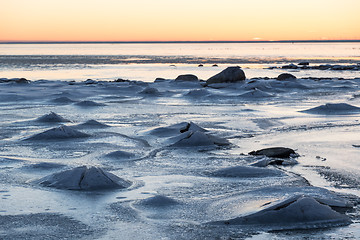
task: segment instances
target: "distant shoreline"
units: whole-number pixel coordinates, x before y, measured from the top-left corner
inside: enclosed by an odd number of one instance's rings
[[[0,44],[194,44],[221,43],[360,43],[360,40],[281,40],[277,41],[6,41],[0,42]]]

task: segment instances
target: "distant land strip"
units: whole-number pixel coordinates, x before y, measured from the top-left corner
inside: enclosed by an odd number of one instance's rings
[[[180,44],[213,43],[356,43],[360,42],[360,40],[281,40],[277,41],[0,41],[0,44]]]

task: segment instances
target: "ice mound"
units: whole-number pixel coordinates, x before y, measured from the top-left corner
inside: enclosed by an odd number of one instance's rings
[[[148,95],[159,96],[160,94],[160,93],[158,89],[152,87],[148,87],[143,90],[138,93],[141,94]]]
[[[195,89],[197,90],[192,90],[185,94],[185,96],[197,98],[198,97],[202,97],[209,96],[211,94],[208,90],[204,89]]]
[[[185,147],[204,146],[211,146],[216,145],[221,146],[230,145],[230,143],[228,140],[211,135],[200,131],[194,131],[196,132],[190,131],[188,131],[176,137],[170,139],[170,142],[175,142],[169,146],[178,147]]]
[[[161,137],[165,137],[174,136],[174,135],[183,133],[189,131],[195,131],[204,132],[208,131],[204,129],[192,122],[182,122],[182,123],[171,125],[167,127],[164,127],[156,128],[150,131],[150,134],[155,135]]]
[[[176,205],[180,203],[173,199],[165,196],[159,195],[155,195],[155,196],[145,199],[141,200],[138,204],[140,205],[154,207],[166,207]]]
[[[339,226],[351,224],[351,220],[345,215],[339,213],[331,209],[331,207],[322,203],[311,197],[307,196],[295,196],[276,204],[272,204],[266,208],[250,215],[239,217],[224,221],[213,222],[213,224],[242,225],[264,226],[269,227],[273,230],[292,229],[306,229]]]
[[[136,154],[132,153],[131,153],[124,151],[118,150],[120,151],[117,151],[111,152],[103,156],[105,157],[118,160],[126,160],[124,161],[129,160],[135,159],[137,158]]]
[[[343,114],[353,114],[358,113],[360,112],[360,108],[355,106],[350,105],[345,103],[337,103],[333,104],[331,103],[327,103],[327,104],[316,107],[309,109],[301,111],[299,112],[302,112],[314,114],[322,114],[327,115],[338,114],[342,115]]]
[[[37,134],[34,135],[24,140],[51,140],[62,139],[81,138],[87,137],[91,136],[87,134],[76,130],[71,127],[63,125],[62,126],[50,129],[41,133]]]
[[[267,148],[255,151],[249,152],[250,155],[263,155],[268,157],[279,158],[290,158],[291,156],[295,156],[296,154],[294,150],[290,148],[280,147],[273,147],[271,148]]]
[[[57,173],[52,174],[43,178],[33,181],[33,183],[39,184],[43,186],[69,190],[98,190],[109,189],[126,188],[130,186],[131,182],[125,180],[120,178],[115,175],[105,171],[100,168],[94,167],[89,168],[85,166],[79,167]]]
[[[99,103],[93,101],[85,100],[86,101],[82,101],[75,104],[82,107],[91,107],[102,106],[106,106],[105,104]]]
[[[75,127],[82,128],[105,128],[110,127],[110,126],[99,122],[95,120],[89,120],[84,123],[78,125]]]
[[[269,169],[256,167],[246,166],[236,166],[234,167],[230,167],[218,170],[211,173],[210,174],[211,176],[220,177],[226,177],[245,178],[255,178],[272,177],[283,176],[285,175],[282,171],[274,169]]]
[[[167,137],[169,138],[165,141],[168,146],[175,147],[185,147],[208,146],[214,146],[230,145],[230,143],[225,139],[208,134],[206,130],[191,122],[181,122],[183,123],[176,124],[166,127],[162,127],[151,130],[149,133],[156,136],[163,137]]]
[[[56,163],[46,162],[41,162],[39,163],[33,164],[29,166],[29,168],[38,169],[47,170],[51,169],[60,168],[64,167],[66,165]]]
[[[240,95],[239,96],[239,97],[248,98],[260,98],[273,97],[275,96],[269,93],[267,93],[258,89],[255,89],[244,93]]]
[[[46,114],[38,118],[36,121],[40,122],[53,123],[66,122],[70,122],[70,120],[64,118],[57,114],[53,112],[48,113],[50,114]]]
[[[52,100],[53,103],[64,104],[69,104],[75,102],[75,101],[67,97],[59,97]]]

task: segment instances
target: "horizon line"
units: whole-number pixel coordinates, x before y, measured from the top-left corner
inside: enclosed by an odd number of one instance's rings
[[[351,39],[347,40],[256,40],[234,41],[205,41],[0,41],[0,44],[154,44],[158,43],[165,44],[170,43],[168,44],[175,43],[338,43],[345,42],[343,43],[350,42],[360,42],[360,39],[356,40],[357,39]]]

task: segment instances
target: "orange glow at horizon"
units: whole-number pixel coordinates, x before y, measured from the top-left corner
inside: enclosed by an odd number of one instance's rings
[[[233,0],[211,1],[199,0],[195,1],[185,0],[180,1],[162,0],[126,0],[122,1],[112,0],[54,0],[50,1],[46,0],[0,0],[0,41],[205,41],[278,40],[333,40],[360,39],[360,15],[358,11],[360,7],[360,0],[319,0],[315,1],[307,0],[296,2],[281,0]]]

